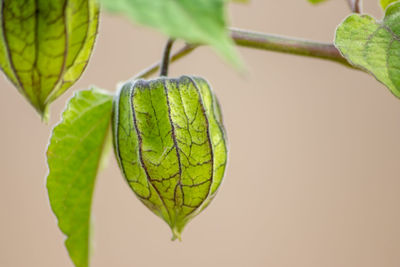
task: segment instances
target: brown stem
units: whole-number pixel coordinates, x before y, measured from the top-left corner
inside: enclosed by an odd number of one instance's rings
[[[197,46],[188,44],[186,44],[186,45],[177,51],[173,53],[171,57],[170,58],[170,63],[174,62],[179,59],[183,57],[193,51]],[[152,65],[134,76],[132,79],[146,78],[156,73],[160,68],[161,64],[160,62],[157,62]]]
[[[359,13],[360,15],[361,11],[361,0],[347,0],[348,3],[350,8],[353,13]]]
[[[333,44],[328,43],[317,42],[269,34],[252,32],[246,30],[232,29],[230,31],[233,41],[239,46],[257,49],[291,54],[328,60],[343,64],[348,67],[354,68],[340,53]],[[173,62],[183,57],[193,51],[198,45],[186,44],[184,47],[174,53],[171,57],[170,62]],[[146,78],[158,71],[162,63],[158,62],[136,75],[133,79]]]
[[[168,74],[168,70],[170,59],[171,49],[175,39],[169,38],[166,44],[163,52],[163,56],[161,62],[160,76],[167,76]]]

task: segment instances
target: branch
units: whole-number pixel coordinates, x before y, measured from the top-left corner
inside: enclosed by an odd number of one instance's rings
[[[231,29],[231,34],[232,38],[238,46],[240,46],[258,49],[278,52],[311,57],[334,61],[348,66],[352,67],[344,57],[340,53],[333,44],[329,43],[316,42],[300,39],[253,32],[237,29]]]
[[[347,0],[348,3],[350,8],[353,13],[361,13],[361,0]]]
[[[234,29],[230,29],[231,36],[235,43],[239,46],[263,50],[272,51],[296,55],[318,58],[332,61],[343,64],[348,67],[355,68],[351,65],[348,62],[340,53],[333,44],[329,43],[316,42],[299,39],[261,33],[251,32],[246,30]],[[191,52],[200,45],[186,44],[184,47],[174,53],[171,57],[170,62],[173,62],[183,57]],[[157,72],[160,68],[161,63],[158,62],[136,75],[133,79],[146,78]]]

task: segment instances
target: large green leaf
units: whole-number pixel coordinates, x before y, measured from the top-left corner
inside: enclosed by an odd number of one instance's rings
[[[80,77],[86,66],[91,53],[97,32],[99,8],[96,0],[1,0],[0,25],[0,66],[8,78],[36,109],[42,116],[46,115],[47,106],[69,88]]]
[[[399,1],[397,0],[380,0],[380,4],[383,10],[385,10],[389,4],[390,5],[392,3]]]
[[[226,20],[226,5],[229,0],[176,0],[172,1],[160,0],[101,0],[104,6],[110,11],[124,14],[138,23],[156,28],[171,37],[183,39],[190,43],[199,43],[212,45],[215,49],[227,59],[237,65],[240,64],[233,42],[229,37]]]
[[[77,267],[87,267],[89,262],[90,220],[92,197],[96,176],[102,161],[102,155],[107,144],[110,140],[109,130],[112,108],[112,96],[98,89],[93,89],[79,92],[72,98],[63,114],[61,122],[54,128],[47,152],[47,158],[49,170],[47,185],[50,203],[53,210],[58,220],[59,228],[67,237],[65,244],[73,261]]]
[[[336,32],[335,44],[345,58],[352,64],[374,75],[376,79],[388,87],[395,96],[400,97],[400,3],[395,3],[388,6],[383,21],[378,21],[370,16],[354,14],[347,17],[343,23],[338,28]]]

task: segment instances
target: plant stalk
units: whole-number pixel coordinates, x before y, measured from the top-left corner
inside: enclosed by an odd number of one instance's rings
[[[171,38],[169,38],[166,44],[163,52],[163,56],[161,62],[160,76],[168,76],[168,71],[170,59],[171,50],[174,42],[175,40]]]
[[[230,34],[234,42],[239,46],[268,51],[278,52],[316,58],[333,61],[334,62],[340,63],[348,67],[355,68],[344,58],[333,44],[306,40],[269,34],[253,32],[239,29],[230,29]],[[184,47],[173,53],[170,58],[170,62],[173,62],[187,55],[200,45],[192,44],[186,44]],[[146,78],[157,72],[162,64],[162,62],[156,62],[148,68],[139,73],[131,79]]]
[[[197,46],[188,44],[186,44],[186,45],[177,51],[173,53],[171,57],[170,58],[170,63],[174,62],[185,56],[193,51]],[[160,69],[161,63],[162,62],[157,62],[155,63],[134,76],[132,79],[133,80],[141,78],[145,78],[149,77],[154,74]]]
[[[246,47],[264,50],[291,54],[317,58],[334,61],[348,66],[352,66],[348,62],[340,53],[333,44],[320,42],[310,41],[297,38],[293,38],[275,35],[253,32],[237,29],[231,29],[231,36],[232,38],[238,46]]]
[[[350,8],[353,13],[357,13],[360,14],[362,9],[361,8],[361,4],[362,6],[361,0],[347,0],[348,3]]]

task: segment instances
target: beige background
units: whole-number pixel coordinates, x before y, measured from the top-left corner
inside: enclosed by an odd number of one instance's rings
[[[98,178],[94,202],[95,232],[95,249],[92,267],[164,266],[169,267],[240,267],[244,266],[299,267],[400,267],[400,102],[372,77],[331,62],[246,49],[239,50],[248,68],[248,75],[240,75],[208,49],[202,48],[171,67],[171,75],[196,74],[207,78],[213,86],[222,104],[230,146],[230,162],[223,186],[213,204],[186,227],[182,242],[171,242],[168,226],[147,210],[134,196],[122,178],[113,156],[108,167]],[[0,267],[72,267],[63,244],[63,237],[49,208],[45,187],[46,165],[44,155],[51,127],[58,119],[66,101],[74,90],[87,88],[91,83],[113,91],[117,82],[128,78],[159,58],[165,38],[155,31],[132,25],[125,19],[102,15],[100,33],[92,59],[82,79],[64,96],[53,104],[50,125],[43,125],[36,114],[3,76],[0,81],[0,169]],[[304,0],[277,1],[253,0],[248,6],[234,5],[229,9],[233,26],[325,41],[331,41],[336,25],[349,13],[345,1],[331,1],[318,7],[312,7]],[[367,0],[364,9],[377,16],[381,16],[375,0]]]

